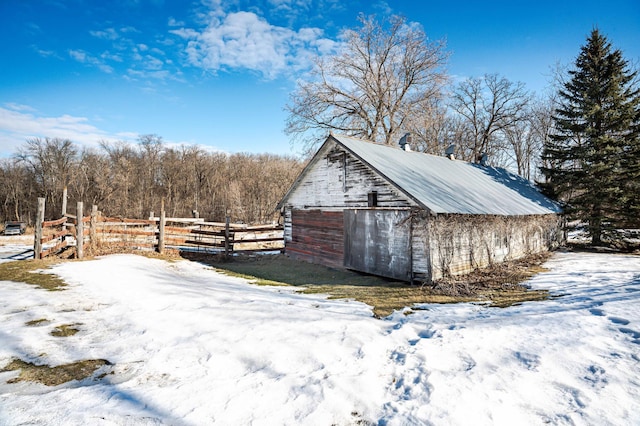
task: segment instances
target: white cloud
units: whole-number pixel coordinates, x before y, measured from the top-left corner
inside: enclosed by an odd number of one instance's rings
[[[28,105],[19,104],[13,103],[5,103],[5,106],[9,109],[15,111],[24,111],[35,112],[36,110],[32,107]]]
[[[12,103],[7,103],[0,107],[0,159],[8,157],[16,153],[19,147],[23,146],[27,139],[36,138],[54,138],[69,139],[80,147],[93,148],[98,148],[100,141],[112,142],[123,141],[135,144],[141,133],[133,132],[123,132],[111,133],[101,129],[92,124],[88,118],[74,116],[66,114],[54,117],[44,116],[30,106]],[[197,145],[201,148],[213,152],[218,152],[220,149],[210,146],[197,144],[193,141],[182,141],[176,142],[169,140],[164,140],[166,147],[178,147],[182,145]]]
[[[169,17],[168,24],[171,27],[181,27],[185,25],[186,24],[182,21],[179,21],[172,17]]]
[[[119,35],[117,31],[113,28],[109,28],[105,30],[95,31],[90,31],[89,33],[93,36],[97,38],[108,40],[115,40],[119,38]]]
[[[51,57],[58,57],[57,53],[55,51],[49,50],[40,49],[39,47],[35,45],[31,45],[30,47],[39,55],[44,58]]]
[[[245,69],[258,72],[269,79],[308,67],[310,57],[318,53],[327,53],[335,43],[328,39],[322,38],[323,32],[320,28],[302,28],[297,31],[284,27],[272,25],[268,21],[252,12],[238,12],[226,14],[219,9],[214,9],[208,16],[208,26],[201,31],[183,28],[174,30],[170,32],[187,40],[186,52],[190,64],[215,72],[221,70]]]
[[[134,27],[130,26],[126,26],[128,27],[124,27],[120,28],[120,32],[123,33],[140,33],[140,31]]]
[[[82,63],[86,62],[87,55],[86,52],[78,50],[69,50],[69,54],[71,58],[77,61]]]
[[[93,56],[82,50],[69,50],[68,52],[70,57],[78,62],[87,64],[98,68],[102,71],[106,73],[113,73],[113,68],[109,65],[99,58]]]
[[[146,55],[144,59],[144,65],[147,70],[151,70],[156,71],[162,70],[164,63],[160,60],[150,55]]]
[[[87,118],[68,115],[49,117],[40,115],[32,108],[26,105],[10,104],[5,104],[5,107],[0,107],[0,157],[5,157],[15,153],[17,148],[23,145],[28,138],[44,137],[68,139],[82,146],[95,147],[102,140],[112,141],[117,140],[133,140],[138,136],[131,133],[111,134],[92,125]]]
[[[101,58],[105,60],[109,60],[122,63],[124,60],[122,56],[118,54],[113,54],[108,51],[104,51],[100,56]]]

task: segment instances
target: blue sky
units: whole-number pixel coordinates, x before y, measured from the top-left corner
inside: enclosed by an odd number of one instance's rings
[[[554,64],[572,64],[591,29],[597,26],[630,62],[640,63],[640,4],[637,0],[581,1],[426,1],[265,0],[261,1],[99,0],[0,0],[0,158],[10,156],[28,137],[66,137],[82,146],[97,148],[99,141],[135,141],[138,135],[157,134],[170,144],[195,144],[227,152],[265,152],[296,155],[301,149],[292,145],[283,131],[287,114],[283,109],[298,79],[308,68],[311,57],[329,51],[342,29],[358,27],[357,14],[403,14],[409,21],[420,23],[431,40],[446,39],[450,57],[447,71],[457,80],[495,72],[513,81],[523,81],[529,91],[546,92]]]

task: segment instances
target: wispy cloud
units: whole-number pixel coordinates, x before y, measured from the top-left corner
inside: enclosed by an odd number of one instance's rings
[[[5,157],[14,153],[29,138],[41,137],[62,138],[71,140],[83,146],[96,147],[101,140],[113,141],[118,140],[134,140],[138,136],[133,133],[125,133],[111,134],[95,126],[85,117],[79,117],[65,114],[60,116],[50,117],[39,115],[37,111],[29,106],[16,104],[6,104],[0,108],[0,157]]]
[[[69,50],[68,52],[70,57],[78,62],[94,66],[106,73],[112,73],[114,68],[109,65],[102,59],[91,55],[85,51],[81,50]]]
[[[42,57],[47,58],[52,57],[59,58],[58,54],[55,51],[49,50],[40,49],[37,45],[32,45],[29,47],[39,55]]]
[[[185,26],[185,25],[184,21],[179,21],[172,17],[169,17],[168,24],[168,26],[173,27],[181,27]]]
[[[120,36],[117,31],[113,28],[108,28],[104,30],[94,31],[90,31],[91,35],[100,39],[109,40],[117,40]]]
[[[121,54],[113,54],[108,51],[104,51],[100,56],[103,60],[108,61],[106,60],[122,63],[124,60]]]
[[[140,31],[132,26],[115,28],[111,27],[88,32],[93,36],[108,43],[108,49],[99,54],[91,53],[85,50],[73,49],[68,51],[70,57],[78,62],[94,66],[107,73],[114,73],[117,69],[125,79],[131,81],[146,82],[171,80],[182,81],[182,72],[176,66],[174,61],[166,57],[166,52],[159,48],[152,46],[157,37],[146,37],[143,43],[136,39]]]
[[[37,111],[34,108],[28,105],[19,104],[9,102],[11,103],[6,103],[5,106],[10,110],[23,112],[24,111],[33,112]]]
[[[9,157],[17,152],[20,147],[30,138],[54,138],[69,139],[80,147],[91,148],[98,148],[101,141],[111,142],[122,141],[133,143],[140,137],[140,133],[134,132],[119,132],[114,134],[101,129],[92,124],[88,118],[69,115],[63,115],[54,117],[41,115],[38,111],[30,106],[12,103],[6,103],[0,110],[0,159]],[[165,140],[165,145],[174,148],[179,148],[187,145],[191,146],[196,145],[205,150],[212,152],[221,152],[217,147],[197,144],[193,141],[177,141]]]
[[[189,64],[214,72],[242,69],[258,72],[267,78],[271,79],[307,68],[313,55],[329,50],[334,46],[334,42],[324,37],[322,29],[307,27],[296,30],[271,24],[264,18],[252,12],[243,11],[231,13],[226,13],[219,8],[211,10],[206,28],[199,30],[183,28],[170,31],[187,41],[186,51]]]

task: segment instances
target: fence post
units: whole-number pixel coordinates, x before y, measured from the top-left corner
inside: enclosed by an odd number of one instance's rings
[[[225,224],[225,257],[226,259],[229,255],[230,247],[230,217],[228,209],[227,212]]]
[[[77,222],[76,227],[77,234],[76,235],[76,259],[83,259],[84,232],[83,211],[83,202],[77,202],[76,221]]]
[[[43,225],[45,213],[45,198],[38,198],[38,204],[37,209],[35,229],[34,242],[34,259],[41,259],[42,255],[42,249]]]
[[[62,206],[61,217],[65,217],[67,213],[67,200],[68,194],[67,187],[65,184],[63,191],[62,202]],[[66,223],[62,223],[62,229],[65,230],[67,229]]]
[[[90,237],[90,247],[93,252],[96,248],[97,228],[96,230],[97,224],[98,205],[92,205],[92,208],[90,220],[90,229],[89,233]]]
[[[163,254],[164,253],[165,239],[165,216],[164,197],[161,202],[161,208],[159,224],[158,245],[158,253]]]

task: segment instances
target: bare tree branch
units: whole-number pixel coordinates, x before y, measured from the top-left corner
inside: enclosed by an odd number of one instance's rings
[[[448,55],[445,51],[445,41],[430,42],[420,27],[415,24],[408,24],[404,18],[396,16],[390,18],[385,26],[371,17],[360,16],[361,28],[345,31],[341,50],[332,56],[317,59],[315,66],[308,79],[299,83],[285,108],[289,113],[285,131],[295,139],[303,142],[308,151],[331,130],[388,144],[393,143],[400,133],[409,130],[408,123],[422,112],[422,107],[427,101],[440,98],[447,78],[444,68]]]

